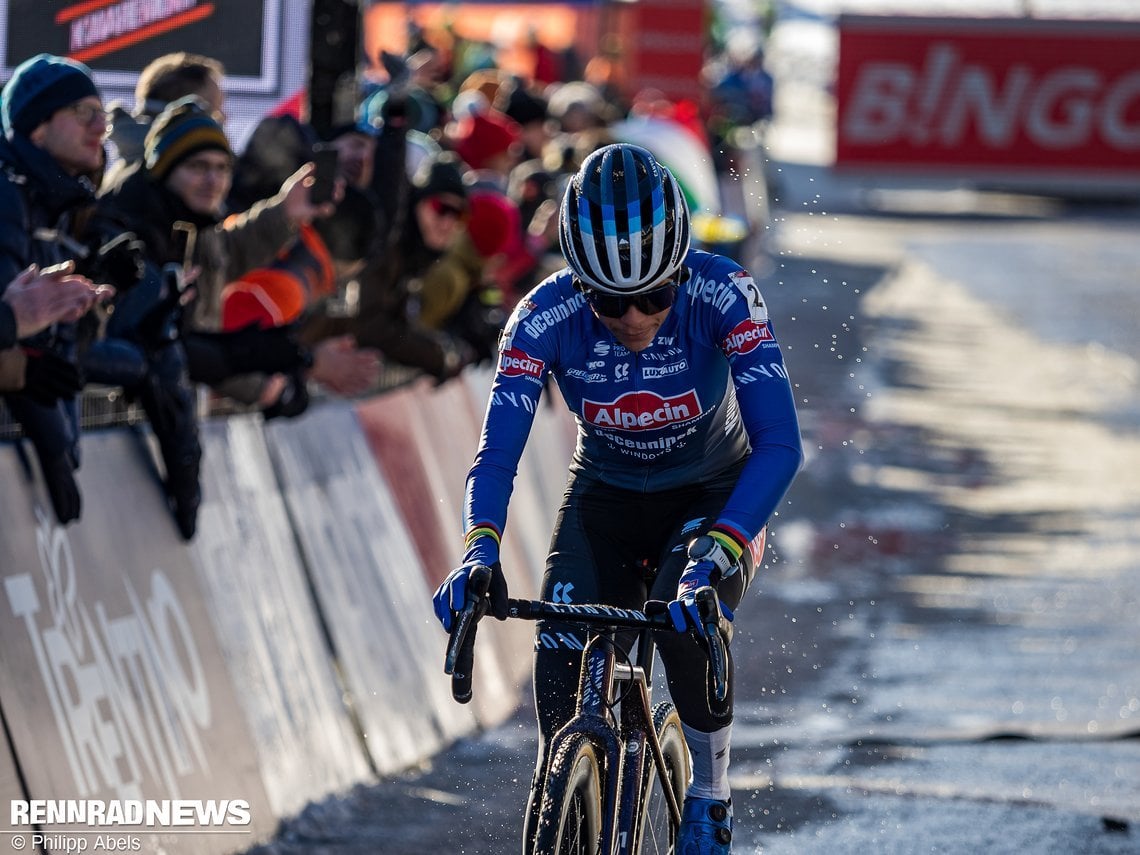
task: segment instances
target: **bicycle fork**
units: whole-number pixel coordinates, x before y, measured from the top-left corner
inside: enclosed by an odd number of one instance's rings
[[[642,782],[647,761],[653,763],[655,773],[660,779],[674,828],[680,826],[681,810],[668,777],[666,764],[654,725],[648,679],[642,661],[652,661],[652,651],[641,651],[638,664],[619,662],[605,646],[613,642],[596,637],[587,644],[587,660],[580,677],[578,713],[565,730],[588,733],[602,751],[605,761],[603,788],[603,820],[601,840],[603,855],[632,855],[643,832],[644,808],[642,802]],[[614,686],[620,683],[636,688],[637,696],[623,699],[619,721],[615,720],[613,710]]]

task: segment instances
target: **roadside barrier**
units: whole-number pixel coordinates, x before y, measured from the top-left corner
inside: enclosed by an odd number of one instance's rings
[[[255,738],[260,770],[274,814],[281,816],[299,811],[306,803],[366,779],[370,769],[342,699],[343,691],[332,666],[320,616],[314,606],[304,564],[273,469],[260,416],[237,416],[210,422],[204,429],[203,501],[198,532],[190,550],[239,701]]]
[[[115,826],[136,835],[142,851],[210,853],[243,850],[268,837],[280,819],[298,813],[306,804],[424,760],[456,739],[505,720],[517,707],[530,667],[531,635],[511,624],[486,623],[472,706],[455,705],[441,667],[445,639],[432,614],[430,593],[459,558],[461,493],[481,422],[491,374],[481,370],[438,388],[425,381],[363,402],[322,402],[297,420],[265,423],[257,416],[233,416],[204,425],[204,499],[197,537],[189,546],[180,540],[163,502],[147,434],[129,427],[83,434],[83,519],[65,529],[57,525],[28,458],[14,443],[0,444],[0,705],[6,737],[0,746],[0,806],[53,802],[151,805],[179,800],[199,807],[190,828]],[[572,446],[572,427],[563,407],[543,407],[520,469],[503,555],[513,592],[535,593]],[[205,821],[202,804],[222,812]],[[48,838],[45,850],[68,845]]]

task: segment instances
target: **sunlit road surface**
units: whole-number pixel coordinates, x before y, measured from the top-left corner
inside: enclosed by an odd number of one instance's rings
[[[772,527],[770,562],[737,614],[738,710],[732,771],[739,852],[1136,852],[1140,848],[1140,426],[1136,322],[1140,315],[1140,247],[1134,210],[1042,211],[1031,199],[1028,216],[907,211],[899,216],[827,211],[826,188],[811,205],[779,208],[763,286],[796,388],[809,460]],[[425,770],[333,800],[290,825],[273,852],[514,852],[534,749],[531,716],[526,710],[512,724],[455,748]],[[794,188],[827,187],[823,172]]]
[[[773,526],[771,561],[737,614],[738,707],[732,764],[738,852],[805,853],[1134,852],[1140,850],[1140,486],[1140,414],[1135,326],[1140,314],[1132,272],[1140,270],[1135,218],[1121,211],[1043,217],[881,216],[823,212],[779,214],[777,250],[763,286],[797,391],[809,461]],[[514,852],[534,748],[529,711],[507,726],[458,746],[427,769],[326,804],[289,828],[296,842],[273,845],[280,852]]]
[[[737,613],[738,702],[732,768],[737,853],[1132,853],[1140,851],[1140,346],[1140,215],[1135,207],[1065,206],[1050,200],[977,194],[967,190],[862,187],[836,182],[808,153],[827,144],[808,124],[786,128],[774,173],[778,196],[767,261],[755,264],[796,389],[809,460],[773,524],[769,564]],[[533,717],[526,707],[511,724],[459,745],[426,768],[313,807],[261,853],[515,853],[534,749]]]

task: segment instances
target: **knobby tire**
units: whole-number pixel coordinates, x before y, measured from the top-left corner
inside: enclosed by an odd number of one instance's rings
[[[673,822],[659,772],[651,758],[647,758],[642,779],[641,799],[642,813],[638,845],[635,850],[643,855],[663,855],[674,852],[678,828]],[[689,759],[678,714],[670,702],[662,702],[655,705],[653,712],[654,727],[659,740],[666,768],[666,774],[678,805],[682,805],[689,776]]]
[[[556,749],[547,774],[534,849],[535,855],[598,855],[602,825],[602,762],[597,746],[586,734],[570,734]]]

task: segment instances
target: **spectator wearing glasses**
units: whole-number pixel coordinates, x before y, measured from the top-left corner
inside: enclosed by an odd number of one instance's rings
[[[705,692],[707,660],[699,641],[694,592],[707,585],[716,587],[726,615],[732,617],[761,561],[765,527],[802,463],[802,449],[792,392],[765,303],[752,277],[735,260],[690,248],[689,213],[677,180],[646,149],[616,143],[587,156],[565,191],[560,211],[561,249],[568,265],[539,284],[516,306],[499,343],[500,358],[464,502],[464,561],[435,592],[435,610],[446,630],[465,601],[471,568],[491,566],[490,609],[499,620],[507,617],[507,588],[498,553],[512,484],[547,378],[554,378],[578,425],[578,440],[542,583],[543,599],[572,589],[574,601],[640,609],[647,599],[666,601],[676,630],[656,634],[671,689],[693,760],[677,852],[721,855],[730,851],[732,812],[728,774],[732,719],[731,661],[728,696],[709,710]],[[576,627],[551,621],[537,625],[534,688],[540,736],[538,774],[544,770],[549,739],[572,715],[581,650],[587,639]],[[533,835],[537,805],[529,806],[525,834]]]
[[[276,194],[253,205],[247,212],[227,217],[225,203],[232,181],[234,157],[228,138],[205,104],[193,96],[173,102],[151,125],[147,136],[143,158],[103,188],[100,202],[105,212],[125,222],[146,243],[148,259],[159,265],[187,260],[176,223],[184,224],[179,230],[194,232],[192,263],[200,270],[194,284],[197,297],[191,309],[191,328],[213,332],[220,328],[221,294],[225,284],[249,270],[270,264],[281,249],[297,237],[300,227],[333,212],[333,203],[314,204],[308,199],[313,165],[307,162],[284,180]]]
[[[101,97],[86,66],[66,58],[43,53],[26,60],[16,68],[0,94],[0,120],[3,130],[0,154],[0,293],[33,263],[43,269],[74,259],[77,246],[72,232],[76,215],[93,204],[96,179],[105,165],[103,142],[107,124]],[[74,395],[81,388],[76,363],[76,324],[61,321],[22,341],[28,350],[55,363],[72,380],[59,386],[52,396],[33,399],[27,392],[6,394],[5,403],[34,446],[57,519],[64,524],[80,517],[81,499],[73,474],[79,465],[78,408]]]

